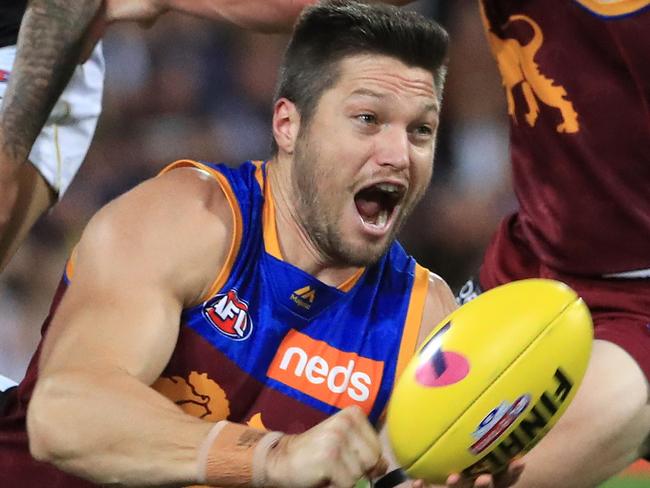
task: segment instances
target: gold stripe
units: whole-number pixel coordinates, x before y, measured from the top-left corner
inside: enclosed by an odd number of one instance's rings
[[[586,8],[598,14],[605,16],[619,16],[633,13],[644,8],[650,4],[650,0],[575,0]]]
[[[164,174],[174,169],[182,167],[194,167],[207,172],[217,180],[225,195],[230,207],[234,225],[233,234],[230,246],[226,260],[222,268],[213,282],[209,290],[200,300],[202,302],[208,299],[218,292],[225,284],[229,276],[238,252],[240,248],[243,231],[243,223],[240,210],[237,199],[226,177],[221,173],[208,166],[198,162],[190,160],[180,160],[169,165],[162,170],[159,175]]]
[[[360,268],[351,276],[337,287],[340,291],[347,292],[351,290],[356,284],[359,280],[365,271],[365,267]]]
[[[281,261],[285,261],[281,251],[277,231],[275,216],[275,209],[274,202],[268,179],[264,180],[263,172],[259,166],[256,172],[256,177],[264,190],[263,227],[263,233],[266,252]],[[365,268],[359,268],[356,272],[337,287],[340,291],[347,292],[354,287],[364,273]]]
[[[396,382],[412,357],[416,349],[428,289],[429,279],[429,271],[425,268],[416,263],[415,268],[415,276],[408,308],[408,312],[403,330],[396,369],[395,380]]]
[[[274,202],[268,178],[266,178],[263,185],[264,199],[263,214],[262,218],[263,222],[263,234],[265,249],[267,253],[279,260],[284,261],[278,239],[276,226]]]
[[[256,180],[261,190],[263,191],[264,186],[263,161],[253,161],[253,165],[254,164],[256,168],[255,175]]]
[[[72,251],[68,260],[66,264],[65,270],[65,274],[69,282],[73,278],[74,272],[77,256],[77,246],[75,246]]]
[[[56,171],[55,180],[53,183],[55,187],[54,190],[56,191],[57,195],[60,194],[61,189],[62,169],[62,160],[60,147],[59,138],[58,124],[53,124],[53,130],[54,142],[56,158]]]

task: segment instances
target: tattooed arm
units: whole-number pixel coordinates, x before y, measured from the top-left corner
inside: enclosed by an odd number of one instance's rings
[[[31,0],[21,24],[15,61],[3,102],[3,107],[0,113],[0,164],[3,172],[15,170],[11,165],[16,166],[25,161],[33,144],[55,103],[71,77],[80,55],[83,37],[101,4],[101,0]]]
[[[35,221],[54,201],[54,195],[44,179],[32,168],[24,164],[36,139],[43,127],[54,105],[73,74],[78,61],[83,37],[101,5],[101,0],[30,0],[20,27],[16,56],[0,112],[0,266],[1,270]]]

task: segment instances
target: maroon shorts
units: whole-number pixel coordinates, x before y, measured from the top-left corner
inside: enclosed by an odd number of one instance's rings
[[[484,290],[515,280],[535,277],[553,279],[564,282],[576,291],[590,308],[594,324],[595,338],[609,341],[623,348],[633,357],[650,381],[650,279],[608,279],[600,277],[581,277],[563,273],[545,266],[532,252],[521,234],[515,215],[503,221],[486,252],[479,276],[480,286]]]

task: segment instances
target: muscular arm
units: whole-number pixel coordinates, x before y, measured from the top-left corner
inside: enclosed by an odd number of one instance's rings
[[[288,487],[352,486],[364,473],[376,477],[385,471],[379,440],[364,414],[357,406],[350,406],[301,434],[279,436],[276,446],[260,444],[268,456],[255,449],[249,427],[233,427],[241,434],[235,439],[208,442],[208,449],[201,448],[214,424],[192,417],[148,386],[158,378],[176,347],[181,309],[202,301],[230,249],[233,221],[223,194],[212,181],[201,180],[193,170],[180,169],[148,182],[108,206],[92,220],[79,243],[72,281],[56,313],[42,351],[39,378],[28,411],[27,424],[31,451],[36,459],[47,461],[66,471],[98,483],[132,486],[184,486],[202,483],[218,486],[250,484],[252,471],[271,486]],[[250,456],[242,454],[247,448],[256,450]]]
[[[441,321],[458,307],[453,294],[446,282],[439,276],[430,272],[428,294],[425,303],[422,321],[420,328],[418,339],[418,347],[422,344],[434,328]]]
[[[83,37],[101,5],[101,0],[30,0],[21,25],[17,47],[17,53],[0,114],[0,160],[2,173],[15,171],[16,167],[27,159],[31,148],[55,103],[71,77],[79,59]]]
[[[179,169],[143,184],[104,208],[89,224],[77,248],[77,258],[71,284],[54,318],[44,346],[40,366],[40,376],[28,412],[28,429],[31,451],[36,458],[50,462],[60,468],[96,482],[143,486],[197,484],[197,450],[213,425],[190,416],[148,386],[156,380],[169,360],[177,340],[181,308],[198,302],[218,273],[230,244],[232,220],[226,198],[213,180],[207,180],[193,169]]]

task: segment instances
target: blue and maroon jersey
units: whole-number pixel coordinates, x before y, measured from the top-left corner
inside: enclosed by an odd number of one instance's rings
[[[532,250],[544,265],[568,273],[583,275],[602,275],[650,268],[650,101],[650,0],[480,0],[487,36],[501,73],[506,92],[511,125],[511,153],[515,189],[520,205],[517,219],[523,235]]]
[[[428,271],[415,263],[396,242],[375,265],[362,269],[338,287],[329,286],[283,260],[275,226],[274,205],[263,163],[246,163],[237,169],[182,160],[164,170],[192,166],[207,172],[220,184],[230,204],[235,224],[232,241],[225,265],[200,303],[182,312],[180,332],[174,352],[160,377],[152,386],[191,415],[213,422],[226,419],[264,429],[295,433],[303,432],[346,406],[359,405],[375,425],[380,420],[397,376],[415,350],[428,284]],[[26,379],[15,394],[7,414],[0,418],[0,487],[20,481],[20,486],[88,486],[85,482],[30,459],[24,429],[24,412],[36,378],[36,360],[32,361]],[[65,290],[65,281],[75,279],[72,258],[57,296],[59,300]]]

